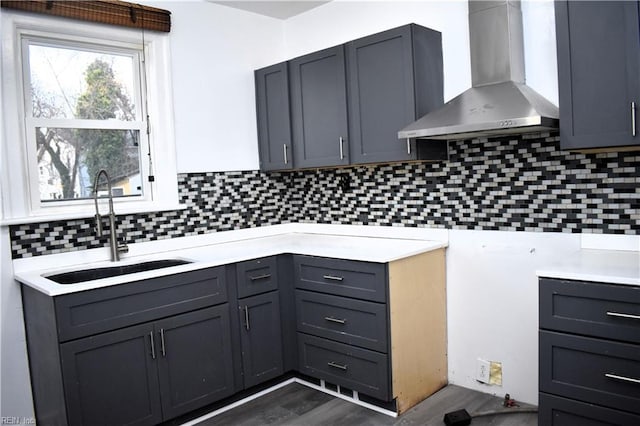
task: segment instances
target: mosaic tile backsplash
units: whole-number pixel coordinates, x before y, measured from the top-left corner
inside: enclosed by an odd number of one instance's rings
[[[125,233],[130,243],[290,222],[306,222],[490,230],[640,234],[640,152],[583,154],[560,151],[558,134],[536,134],[513,137],[472,139],[450,143],[450,161],[440,163],[409,163],[276,173],[264,173],[256,171],[179,174],[178,179],[181,202],[188,206],[185,210],[147,214],[118,216],[118,233]],[[11,226],[12,257],[18,258],[105,246],[108,240],[95,238],[93,218],[86,219]]]

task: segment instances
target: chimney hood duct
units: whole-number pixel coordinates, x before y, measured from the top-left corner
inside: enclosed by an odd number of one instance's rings
[[[557,129],[559,112],[557,107],[525,84],[522,14],[519,1],[508,0],[496,1],[486,1],[468,0],[472,87],[448,102],[439,109],[427,114],[398,132],[398,137],[402,139],[409,138],[446,140],[465,139],[474,137],[524,133]]]

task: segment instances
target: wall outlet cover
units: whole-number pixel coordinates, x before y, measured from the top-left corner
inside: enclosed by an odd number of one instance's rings
[[[488,384],[490,380],[490,374],[491,362],[478,358],[476,365],[476,380],[482,383]]]

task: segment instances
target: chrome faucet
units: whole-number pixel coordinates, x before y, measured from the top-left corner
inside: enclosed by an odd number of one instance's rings
[[[96,214],[96,232],[99,238],[103,236],[102,221],[102,217],[99,212],[98,203],[98,184],[101,176],[104,175],[107,181],[109,208],[110,245],[111,261],[118,261],[121,253],[128,253],[128,246],[125,244],[120,245],[117,238],[115,220],[116,216],[114,212],[113,203],[112,189],[109,177],[105,169],[101,169],[95,176],[93,189]]]

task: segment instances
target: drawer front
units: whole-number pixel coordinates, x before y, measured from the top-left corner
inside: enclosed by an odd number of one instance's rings
[[[540,311],[540,328],[557,331],[562,331],[590,336],[631,342],[640,343],[640,287],[541,278],[539,287]]]
[[[296,290],[296,304],[297,330],[306,333],[381,352],[387,353],[387,317],[385,304],[356,300],[330,295],[300,290]]]
[[[60,342],[112,330],[177,314],[221,303],[227,301],[227,292],[224,266],[159,277],[152,279],[118,285],[55,297],[55,305]]]
[[[539,381],[540,391],[564,396],[569,398],[635,413],[640,413],[640,346],[591,338],[544,331],[540,331],[540,376]]]
[[[297,288],[372,301],[385,303],[386,299],[387,275],[385,264],[354,261],[306,256],[294,256],[294,280]]]
[[[351,346],[304,334],[298,332],[299,371],[310,376],[325,380],[382,400],[389,401],[391,397],[388,364],[388,359],[386,355],[376,352]]]
[[[242,298],[278,289],[277,265],[275,256],[238,263],[236,266],[238,298]]]
[[[640,416],[591,404],[581,402],[544,393],[539,393],[539,407],[538,424],[548,426],[609,426],[613,425],[630,426],[640,425]]]

